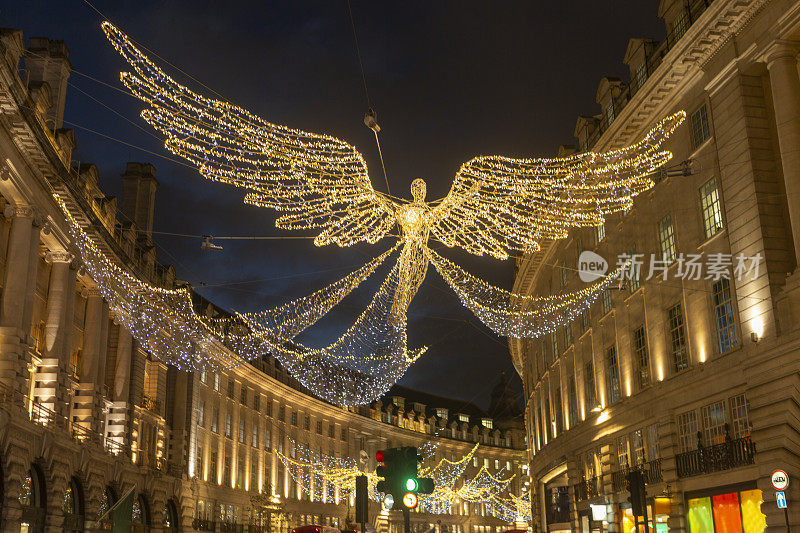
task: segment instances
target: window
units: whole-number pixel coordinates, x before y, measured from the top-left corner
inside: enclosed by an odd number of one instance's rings
[[[304,430],[309,431],[310,429],[310,416],[308,415],[306,415],[304,421]]]
[[[590,361],[585,364],[584,371],[585,398],[586,404],[586,409],[589,410],[593,409],[597,405],[594,370],[593,367],[593,362]]]
[[[668,323],[671,345],[671,352],[674,364],[674,368],[676,372],[686,369],[688,366],[688,361],[685,337],[684,319],[680,302],[668,310]]]
[[[647,427],[647,458],[651,461],[660,458],[658,439],[658,427],[655,423]]]
[[[745,436],[749,436],[751,432],[751,428],[749,420],[749,402],[743,394],[729,398],[729,408],[731,420],[731,436],[734,438],[740,438]]]
[[[229,413],[227,413],[226,416],[225,437],[231,438],[232,436],[232,415]]]
[[[473,456],[473,467],[478,467],[479,461],[478,457],[477,456]]]
[[[577,424],[578,420],[577,397],[575,379],[574,375],[570,375],[568,383],[568,399],[569,427],[573,427]]]
[[[612,404],[616,403],[620,398],[620,393],[619,370],[617,359],[616,350],[614,346],[609,346],[606,351],[607,377],[607,398],[609,403]]]
[[[217,481],[216,480],[218,473],[218,451],[211,451],[210,455],[209,466],[209,470],[213,481]]]
[[[279,430],[279,437],[277,443],[277,451],[282,454],[284,453],[285,435],[282,429],[280,432]]]
[[[296,411],[292,411],[291,416],[291,423],[293,426],[297,426],[298,424],[298,414]]]
[[[321,420],[318,420],[316,423],[316,433],[320,435],[322,434],[323,430],[323,424]]]
[[[218,373],[214,373],[214,379],[213,377],[214,385],[214,390],[218,392],[219,392],[221,387],[220,382],[220,376]]]
[[[649,365],[649,361],[646,334],[644,326],[641,326],[633,331],[633,348],[634,356],[637,367],[637,376],[640,389],[648,387],[650,383]]]
[[[247,406],[248,392],[246,384],[242,384],[240,396],[240,401],[241,405],[246,406]]]
[[[562,397],[561,392],[561,388],[557,387],[555,391],[554,402],[555,400],[556,430],[556,434],[559,435],[563,432],[564,428],[563,405]]]
[[[458,417],[459,421],[462,422],[469,422],[469,416],[465,414],[459,414]]]
[[[701,413],[703,428],[703,443],[705,447],[724,442],[725,438],[725,427],[727,420],[725,405],[725,400],[720,400],[711,404],[701,407]]]
[[[605,117],[607,121],[607,125],[611,125],[613,122],[615,118],[615,113],[613,99],[606,108],[605,113]]]
[[[259,439],[259,427],[258,420],[254,418],[252,425],[251,446],[258,447]]]
[[[634,76],[635,88],[637,89],[642,87],[646,81],[648,77],[647,66],[646,62],[643,62],[636,70]]]
[[[448,418],[448,409],[444,408],[436,408],[436,413],[437,417],[438,417],[445,420]]]
[[[706,140],[710,137],[710,130],[706,104],[703,104],[700,108],[691,115],[692,139],[692,148],[695,149],[701,145]]]
[[[244,458],[240,456],[237,462],[237,470],[236,489],[242,489],[244,484],[245,472],[245,463]]]
[[[571,322],[568,322],[565,326],[565,348],[567,348],[573,344],[573,339],[571,326]]]
[[[605,238],[606,234],[605,227],[604,223],[600,223],[600,224],[596,226],[596,239],[597,243],[599,243]]]
[[[271,449],[271,430],[268,426],[266,429],[265,427],[264,440],[264,449],[268,451]]]
[[[334,438],[335,432],[335,428],[333,423],[330,423],[329,426],[328,437],[330,438]]]
[[[489,418],[483,418],[482,421],[483,426],[489,429],[493,429],[493,420]]]
[[[671,219],[671,215],[667,215],[658,222],[658,232],[661,255],[664,261],[671,262],[675,260],[676,256],[676,250],[674,229],[673,224]]]
[[[718,346],[720,353],[725,353],[733,349],[737,343],[737,338],[729,279],[722,278],[715,282],[712,286],[715,320],[717,335]]]
[[[201,401],[199,405],[198,414],[198,424],[201,428],[205,426],[205,401]]]
[[[628,446],[628,440],[627,435],[622,435],[617,438],[617,463],[620,468],[625,467],[630,465],[630,462]]]
[[[633,243],[629,249],[628,254],[631,259],[631,264],[627,272],[628,276],[627,283],[630,294],[636,292],[640,286],[640,269],[638,264],[634,264],[634,260],[636,257],[637,252],[635,243]]]
[[[231,478],[231,460],[230,456],[226,454],[224,458],[223,484],[226,486],[230,486]]]
[[[716,178],[712,178],[701,187],[700,192],[700,201],[703,221],[706,240],[718,232],[723,229],[723,226],[719,194],[717,187]]]
[[[271,417],[272,417],[272,409],[273,403],[271,399],[268,398],[265,400],[266,404],[266,416]]]
[[[234,397],[234,393],[235,381],[231,378],[228,379],[227,397],[233,399]]]
[[[630,444],[631,460],[633,465],[640,465],[646,462],[644,444],[642,428],[631,433],[630,438]]]
[[[682,10],[676,20],[670,24],[671,28],[670,34],[668,37],[669,45],[671,46],[683,36],[689,28],[690,24],[687,18],[686,12]]]
[[[219,409],[216,405],[213,409],[213,413],[211,423],[211,428],[212,432],[217,433],[218,433],[219,410]]]
[[[202,370],[200,374],[200,380],[202,383],[207,384],[208,380],[208,374],[206,370]]]
[[[342,428],[340,432],[340,440],[345,441],[347,440],[347,432],[346,428]]]
[[[280,421],[284,421],[285,423],[285,405],[281,404],[279,407],[278,417]]]
[[[602,292],[602,306],[604,315],[610,312],[612,308],[612,301],[611,294],[610,290],[606,288]]]
[[[590,325],[590,317],[588,308],[585,308],[582,312],[582,318],[583,330],[585,331],[589,329]]]
[[[260,399],[261,395],[256,391],[254,391],[253,408],[256,412],[260,410]]]
[[[685,452],[693,450],[696,448],[698,427],[697,420],[697,415],[695,409],[681,414],[677,416],[678,433],[678,437],[681,452]]]
[[[550,333],[551,339],[552,351],[553,357],[553,361],[557,360],[559,356],[558,335],[557,329]]]

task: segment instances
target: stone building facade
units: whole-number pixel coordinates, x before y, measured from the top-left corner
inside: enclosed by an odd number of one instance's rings
[[[370,468],[377,448],[419,444],[437,438],[442,458],[461,458],[478,443],[482,444],[466,476],[485,464],[491,471],[518,474],[511,488],[518,493],[526,470],[522,418],[508,412],[504,386],[498,387],[497,418],[469,404],[398,389],[381,401],[352,410],[330,405],[305,392],[273,359],[258,360],[223,373],[184,373],[149,355],[116,319],[76,256],[54,193],[62,197],[103,250],[141,279],[168,289],[181,284],[172,268],[158,264],[151,234],[157,182],[155,167],[144,162],[125,165],[121,199],[104,195],[95,165],[72,163],[75,134],[62,126],[69,77],[72,69],[66,44],[37,37],[26,46],[20,30],[1,29],[0,34],[0,376],[0,531],[92,531],[109,529],[102,513],[133,486],[136,492],[133,515],[135,531],[267,531],[279,533],[299,524],[314,523],[344,527],[352,515],[351,502],[334,494],[334,503],[310,502],[277,458],[277,451],[288,453],[297,442],[337,457],[350,457]],[[457,533],[495,533],[509,526],[480,507],[455,502],[450,515],[413,514],[414,530],[437,529]],[[396,531],[398,517],[372,505],[378,531]],[[221,311],[197,296],[197,312],[215,314]]]
[[[675,154],[667,169],[654,176],[655,187],[637,197],[628,211],[609,216],[603,226],[581,229],[518,262],[515,291],[543,295],[581,288],[579,256],[593,251],[614,267],[620,256],[641,260],[640,272],[607,291],[584,314],[540,339],[510,342],[512,357],[524,382],[529,460],[537,498],[533,506],[535,531],[627,531],[633,528],[625,474],[632,468],[644,472],[651,526],[657,532],[777,531],[800,524],[800,457],[797,449],[800,336],[798,332],[798,256],[800,249],[800,94],[797,59],[800,48],[800,2],[785,0],[660,0],[657,11],[667,27],[666,40],[631,39],[623,60],[630,70],[629,81],[603,78],[596,93],[601,113],[576,120],[574,147],[561,147],[561,153],[611,149],[637,140],[648,127],[672,112],[685,109],[689,118],[665,147]],[[776,468],[790,474],[788,524],[769,479]]]

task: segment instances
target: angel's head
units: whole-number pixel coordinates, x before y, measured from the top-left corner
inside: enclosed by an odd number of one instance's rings
[[[414,202],[419,204],[424,203],[426,195],[426,182],[422,178],[418,178],[412,181],[411,188],[411,192]]]

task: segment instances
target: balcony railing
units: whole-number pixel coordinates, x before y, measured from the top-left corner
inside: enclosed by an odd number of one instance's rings
[[[699,446],[694,450],[676,455],[677,476],[681,478],[707,474],[753,464],[757,449],[750,436],[733,439],[727,438],[725,442],[708,447]]]
[[[619,470],[612,473],[612,487],[614,492],[622,491],[627,489],[627,476],[630,471],[635,470],[642,471],[644,482],[648,484],[654,483],[662,481],[661,459],[655,459],[632,467],[627,466]]]

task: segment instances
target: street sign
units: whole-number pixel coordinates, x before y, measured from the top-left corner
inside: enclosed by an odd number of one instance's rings
[[[776,499],[777,507],[780,509],[787,509],[788,507],[786,497],[784,492],[780,491],[776,492]]]
[[[771,481],[772,485],[776,491],[783,491],[788,487],[789,483],[789,478],[785,471],[777,470],[772,473],[771,477]]]

